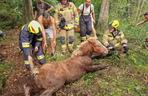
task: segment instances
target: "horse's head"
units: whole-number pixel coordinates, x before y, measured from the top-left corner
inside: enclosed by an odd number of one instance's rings
[[[86,55],[91,56],[104,56],[108,54],[108,51],[106,47],[99,41],[95,38],[92,37],[86,40],[86,41],[81,43],[79,48],[75,50],[72,54],[72,56],[82,56]]]
[[[87,40],[92,48],[93,52],[92,50],[92,56],[106,56],[108,54],[108,50],[100,41],[95,38],[91,38]]]

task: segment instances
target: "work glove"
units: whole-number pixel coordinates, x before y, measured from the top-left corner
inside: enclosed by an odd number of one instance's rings
[[[127,46],[123,46],[123,53],[127,53],[129,49]]]
[[[38,52],[39,48],[37,46],[34,48],[34,52]]]
[[[109,45],[108,44],[107,49],[110,51],[114,51],[115,49],[113,46]]]
[[[25,64],[25,68],[29,71],[31,70],[31,68],[30,64]]]

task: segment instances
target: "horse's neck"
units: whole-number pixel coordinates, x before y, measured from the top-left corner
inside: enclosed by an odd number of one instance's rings
[[[84,45],[81,49],[80,47],[80,52],[81,50],[83,57],[84,55],[87,56],[91,56],[92,52],[92,50],[91,46],[87,46],[89,45],[85,46]]]
[[[89,46],[84,47],[86,46],[82,47],[78,49],[77,49],[73,52],[71,57],[78,56],[91,56],[92,52],[92,48]]]
[[[77,49],[72,53],[71,57],[80,56],[82,56],[82,51],[81,51],[78,49]]]

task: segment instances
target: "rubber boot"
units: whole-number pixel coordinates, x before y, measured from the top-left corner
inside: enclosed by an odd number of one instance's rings
[[[29,71],[31,71],[31,67],[28,60],[25,60],[24,62],[25,68]]]
[[[73,44],[68,44],[69,53],[70,52],[74,51],[73,50]]]
[[[84,37],[81,37],[81,42],[83,42],[87,39],[85,35]]]
[[[62,54],[65,54],[66,52],[66,46],[67,48],[66,44],[62,44],[64,45],[61,45],[62,49]]]

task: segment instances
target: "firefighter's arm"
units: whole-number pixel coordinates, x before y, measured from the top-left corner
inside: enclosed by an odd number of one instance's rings
[[[105,46],[109,51],[113,51],[114,49],[114,45],[110,44],[109,41],[109,30],[108,30],[104,33],[103,38],[103,43]]]
[[[37,35],[36,44],[35,42],[35,47],[34,51],[37,52],[40,46],[43,46],[41,45],[42,43],[42,38],[43,40],[42,35],[41,33],[38,37]]]
[[[121,33],[121,43],[123,46],[127,46],[127,42],[128,42],[126,38],[125,37],[123,32],[119,32]]]
[[[75,25],[78,26],[79,24],[79,17],[78,12],[76,6],[72,3],[74,13],[75,21]]]
[[[35,46],[39,47],[40,45],[41,47],[42,39],[43,41],[42,34],[39,34],[37,37]]]
[[[21,34],[19,38],[20,38],[22,48],[30,48],[30,44],[29,40],[28,36],[29,38],[29,32],[28,34],[26,27],[25,29],[26,25],[24,25],[21,30]]]
[[[45,30],[43,26],[43,16],[39,16],[41,17],[38,17],[38,20],[41,25],[42,29],[42,33],[43,41],[43,46],[42,46],[45,51],[46,46],[47,48],[46,35]]]
[[[102,40],[103,43],[106,47],[109,46],[108,37],[108,31],[107,33],[108,29],[104,34],[103,37],[103,42]]]
[[[127,53],[129,49],[127,44],[128,42],[123,33],[122,31],[121,33],[121,40],[122,38],[121,42],[123,50],[123,53]]]

